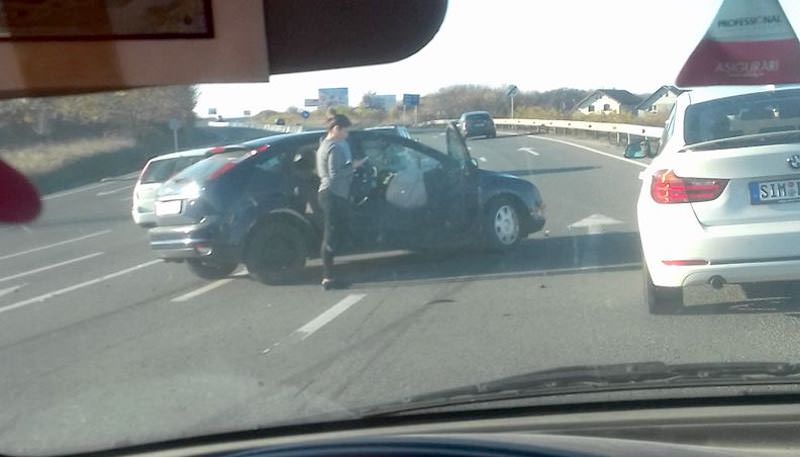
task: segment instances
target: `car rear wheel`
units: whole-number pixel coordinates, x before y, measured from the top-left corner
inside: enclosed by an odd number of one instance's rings
[[[507,198],[502,198],[494,200],[490,203],[487,211],[484,230],[487,236],[487,242],[490,248],[497,250],[506,250],[512,248],[518,244],[521,238],[521,234],[520,215],[517,206]]]
[[[679,313],[683,308],[683,289],[680,287],[666,287],[656,286],[653,282],[646,263],[643,268],[645,299],[651,314],[662,315]]]
[[[299,273],[305,265],[307,255],[304,240],[301,234],[290,225],[282,223],[263,224],[256,228],[250,240],[245,258],[245,263],[251,276],[264,284],[284,284],[296,279]]]
[[[228,276],[235,271],[239,264],[231,263],[218,263],[211,261],[196,259],[191,259],[186,261],[191,272],[197,276],[204,279],[220,279]]]

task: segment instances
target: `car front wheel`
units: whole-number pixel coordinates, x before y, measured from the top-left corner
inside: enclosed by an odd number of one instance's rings
[[[516,206],[507,199],[503,198],[492,201],[487,210],[484,230],[487,236],[487,241],[490,248],[497,250],[507,250],[517,245],[521,238],[520,214]]]
[[[645,299],[651,314],[659,315],[674,314],[678,313],[682,310],[684,305],[683,298],[683,289],[680,287],[667,287],[657,286],[653,283],[652,278],[645,263],[643,268]]]
[[[191,272],[197,276],[204,279],[218,279],[226,277],[235,271],[239,264],[231,263],[218,263],[210,261],[197,259],[191,259],[186,261]]]
[[[267,223],[256,228],[250,240],[245,258],[245,263],[251,276],[264,284],[281,284],[290,282],[297,279],[297,276],[305,265],[307,255],[304,240],[301,234],[290,225],[283,223]]]

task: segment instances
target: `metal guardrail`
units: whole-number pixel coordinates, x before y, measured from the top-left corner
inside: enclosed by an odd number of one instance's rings
[[[614,133],[651,138],[661,138],[663,131],[663,127],[648,126],[631,124],[568,120],[536,119],[517,119],[500,118],[493,120],[498,127],[528,127],[547,128],[571,130],[580,130],[607,133]],[[421,127],[430,126],[444,125],[455,120],[442,119],[424,122],[420,124]]]
[[[275,132],[284,133],[297,133],[303,131],[303,126],[283,126],[271,124],[264,124],[262,127],[263,129]]]
[[[617,133],[652,138],[661,138],[663,131],[663,127],[648,126],[622,123],[612,123],[585,121],[567,120],[531,119],[495,119],[495,124],[499,126],[521,126],[555,128],[590,131],[605,133]]]

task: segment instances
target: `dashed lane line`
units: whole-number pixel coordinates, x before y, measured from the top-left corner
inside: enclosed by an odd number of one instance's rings
[[[0,307],[0,313],[11,311],[31,304],[40,303],[67,293],[93,285],[128,274],[141,269],[161,263],[162,259],[157,259],[137,265],[87,281],[47,293],[25,300],[14,303],[6,306]]]
[[[72,243],[107,234],[113,231],[109,229],[91,233],[81,236],[57,242],[41,246],[27,250],[5,255],[0,256],[0,260],[4,260],[28,254],[63,245]]]

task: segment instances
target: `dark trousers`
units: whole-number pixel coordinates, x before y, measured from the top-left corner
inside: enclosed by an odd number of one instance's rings
[[[319,192],[319,204],[324,217],[324,224],[323,239],[321,247],[321,256],[323,267],[323,278],[333,278],[333,273],[334,255],[341,252],[348,241],[349,234],[350,214],[350,205],[348,199],[335,195],[327,189]]]

